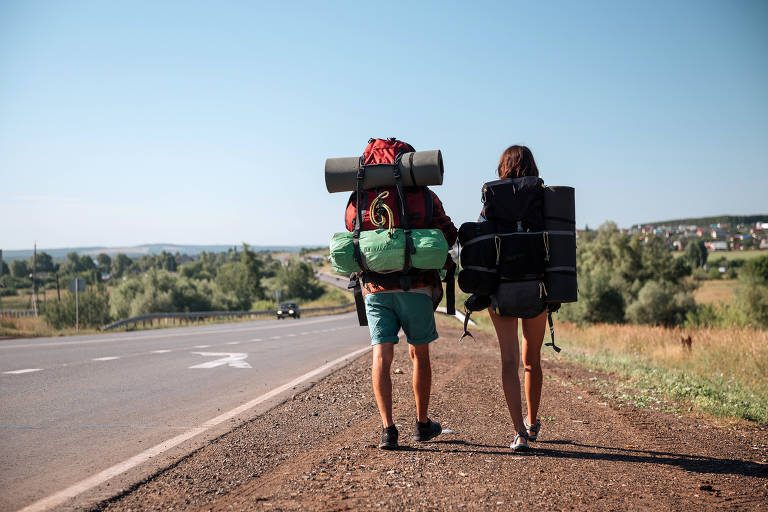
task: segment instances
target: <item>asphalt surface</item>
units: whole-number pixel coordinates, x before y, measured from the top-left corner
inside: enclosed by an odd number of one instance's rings
[[[336,316],[211,325],[202,327],[71,337],[0,341],[0,510],[16,510],[86,478],[255,398],[368,343],[367,329],[358,327],[354,313]]]

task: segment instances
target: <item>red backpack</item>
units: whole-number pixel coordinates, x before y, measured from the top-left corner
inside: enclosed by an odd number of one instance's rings
[[[393,227],[407,227],[412,229],[427,228],[431,225],[434,205],[431,191],[426,187],[403,187],[402,192],[405,200],[404,209],[407,214],[407,221],[404,226],[402,215],[403,209],[399,200],[398,189],[394,186],[365,190],[358,190],[350,196],[345,213],[345,225],[348,231],[354,231],[358,205],[361,210],[362,215],[360,231],[377,229],[382,226],[373,223],[371,219],[370,206],[378,196],[383,195],[378,204],[377,210],[385,205],[393,212]],[[397,162],[402,154],[415,151],[410,144],[393,138],[383,139],[371,138],[361,157],[361,166],[368,167],[378,165],[386,165],[391,166]]]
[[[392,219],[392,227],[404,229],[406,235],[406,253],[404,273],[397,277],[404,291],[410,289],[410,255],[415,251],[410,234],[410,229],[429,228],[432,222],[434,204],[431,190],[426,187],[403,187],[397,164],[404,153],[416,151],[411,145],[395,138],[381,139],[371,138],[360,159],[360,169],[357,176],[357,187],[348,201],[345,217],[345,224],[348,230],[354,232],[355,258],[363,269],[366,268],[359,249],[359,236],[361,231],[371,230],[384,227],[374,222],[384,217],[383,211]],[[394,166],[395,179],[396,185],[369,190],[362,189],[366,168],[377,165]],[[354,273],[350,278],[349,289],[353,290],[360,326],[368,325],[360,284],[360,275]],[[454,313],[453,270],[448,276],[447,307],[450,315]],[[375,199],[377,204],[373,209],[374,219],[371,219],[371,207]]]

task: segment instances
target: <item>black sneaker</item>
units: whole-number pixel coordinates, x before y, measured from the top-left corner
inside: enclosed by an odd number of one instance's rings
[[[378,446],[379,449],[388,450],[396,450],[398,447],[398,438],[399,434],[397,429],[395,425],[382,429],[381,440]]]
[[[428,441],[442,433],[442,429],[440,423],[428,419],[426,423],[416,422],[416,433],[413,437],[413,441],[423,442]]]

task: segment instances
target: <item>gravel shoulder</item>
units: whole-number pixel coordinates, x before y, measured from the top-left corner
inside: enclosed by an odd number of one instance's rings
[[[387,453],[374,448],[381,428],[370,388],[370,358],[368,354],[262,415],[215,440],[121,496],[98,506],[104,510],[365,510],[382,509],[453,510],[522,509],[631,510],[768,510],[768,429],[745,423],[724,423],[705,418],[644,409],[606,398],[603,390],[619,377],[589,370],[558,360],[548,348],[544,352],[545,385],[541,412],[543,431],[529,455],[512,454],[508,448],[513,432],[501,390],[498,349],[494,337],[478,332],[474,341],[457,342],[460,331],[450,320],[440,319],[442,337],[433,346],[433,396],[429,414],[451,431],[426,444],[409,441],[413,426],[413,400],[410,388],[410,366],[404,342],[398,345],[393,376],[396,421],[401,432],[401,450]]]

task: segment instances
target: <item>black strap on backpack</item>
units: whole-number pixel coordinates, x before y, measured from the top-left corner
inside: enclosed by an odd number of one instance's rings
[[[400,210],[400,226],[403,230],[405,238],[405,253],[403,273],[400,279],[401,288],[405,291],[411,290],[411,278],[408,274],[412,267],[412,255],[415,251],[407,208],[407,204],[402,182],[402,176],[400,168],[400,161],[401,155],[398,155],[395,160],[393,172],[394,176]]]
[[[464,338],[468,336],[474,340],[474,336],[469,332],[468,327],[470,319],[471,311],[465,307],[463,329],[463,333],[460,338],[459,342],[463,341]]]
[[[353,234],[353,255],[355,260],[363,271],[367,271],[369,270],[364,260],[364,258],[360,249],[359,240],[363,222],[363,214],[361,208],[361,198],[363,195],[363,184],[365,173],[365,167],[361,157],[360,164],[356,178],[356,190],[355,195],[356,211]]]
[[[357,173],[355,198],[356,204],[356,213],[353,234],[353,255],[355,260],[363,271],[367,271],[368,269],[359,245],[359,239],[363,221],[361,206],[361,198],[363,195],[363,182],[365,174],[365,167],[361,158],[360,163],[360,167]],[[354,273],[350,275],[348,287],[353,292],[357,314],[360,326],[367,326],[368,324],[361,284],[360,281],[360,273]]]
[[[367,314],[366,314],[364,301],[360,279],[360,275],[357,273],[350,274],[350,280],[348,285],[348,289],[352,290],[355,302],[357,317],[358,315],[359,326],[368,326]]]
[[[551,338],[551,342],[545,344],[545,346],[551,346],[558,354],[562,349],[555,344],[555,334],[552,315],[552,311],[549,309],[547,309],[547,316],[550,333]]]
[[[446,284],[445,296],[446,300],[446,313],[451,316],[454,316],[456,312],[455,307],[455,277],[456,265],[449,254],[446,261],[447,265],[446,275],[444,281]]]

